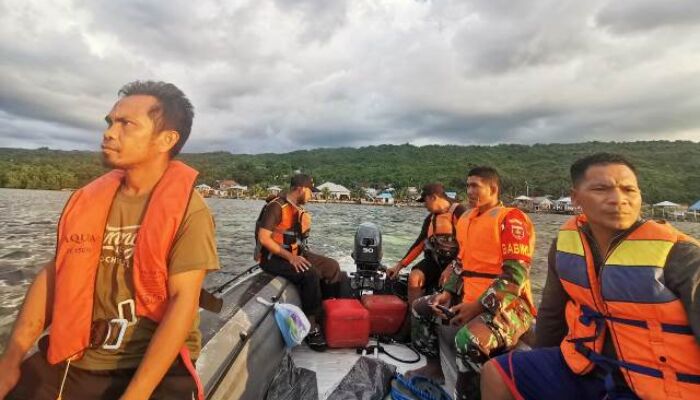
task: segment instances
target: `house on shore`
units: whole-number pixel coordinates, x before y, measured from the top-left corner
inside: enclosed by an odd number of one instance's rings
[[[566,213],[573,213],[575,208],[572,203],[571,197],[562,197],[553,201],[553,205],[552,210],[557,212]]]
[[[231,179],[227,180],[220,180],[215,182],[218,186],[218,190],[225,191],[227,191],[235,186],[238,186],[238,183],[234,180]]]
[[[246,196],[248,191],[248,188],[249,187],[237,184],[227,189],[227,193],[228,197],[237,198],[245,197]]]
[[[344,200],[348,201],[351,199],[351,195],[350,190],[345,187],[341,185],[330,182],[326,182],[316,187],[320,191],[314,194],[317,199],[334,200]]]
[[[534,209],[534,205],[533,200],[532,198],[525,195],[522,195],[515,198],[512,204],[519,209],[526,211],[533,211]]]
[[[394,199],[393,194],[385,191],[377,195],[376,198],[375,202],[380,204],[393,205],[394,203]]]
[[[700,200],[697,201],[697,202],[692,205],[688,208],[689,211],[700,212]]]
[[[551,200],[546,196],[542,196],[538,197],[533,197],[532,202],[534,207],[534,211],[546,212],[551,210],[553,208],[554,204],[552,200]]]
[[[409,186],[411,187],[407,187],[406,191],[406,195],[407,199],[414,201],[415,201],[420,198],[420,192],[417,187]]]
[[[364,187],[360,189],[363,191],[365,199],[374,202],[378,194],[378,190],[374,188],[364,188]]]
[[[283,190],[278,186],[274,185],[267,188],[268,195],[272,195],[277,196]]]
[[[692,215],[694,220],[697,222],[700,218],[700,200],[697,201],[697,202],[692,205],[688,208],[688,213]]]
[[[195,185],[195,190],[203,197],[209,197],[213,194],[214,190],[211,186],[205,184],[201,184],[196,186]]]

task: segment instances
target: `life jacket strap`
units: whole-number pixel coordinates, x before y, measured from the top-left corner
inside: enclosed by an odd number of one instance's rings
[[[605,384],[608,397],[612,399],[617,398],[615,383],[613,377],[613,372],[618,368],[623,368],[633,372],[649,376],[660,379],[664,379],[664,372],[658,369],[605,356],[585,346],[584,343],[589,343],[597,340],[602,331],[606,319],[617,323],[621,323],[648,329],[646,321],[619,318],[604,315],[584,305],[581,308],[582,313],[578,320],[583,324],[587,326],[594,322],[596,326],[595,334],[592,336],[567,340],[574,344],[575,350],[581,354],[605,372]],[[677,381],[700,385],[700,375],[692,374],[678,373],[674,371]],[[682,331],[684,326],[671,324],[661,324],[666,326],[666,332],[671,332]]]
[[[500,276],[499,274],[495,274],[479,272],[462,270],[459,275],[463,277],[473,278],[477,278],[494,279],[498,278]]]
[[[204,400],[204,392],[202,382],[190,357],[190,354],[187,346],[183,346],[179,353],[182,361],[184,365],[194,380],[197,388],[197,400]]]

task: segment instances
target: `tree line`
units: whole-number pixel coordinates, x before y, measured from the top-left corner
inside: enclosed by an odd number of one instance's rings
[[[503,178],[503,194],[511,198],[529,191],[530,196],[549,194],[555,196],[567,195],[570,186],[568,172],[569,166],[577,158],[600,151],[617,152],[626,156],[637,165],[645,201],[650,203],[666,200],[683,203],[691,203],[700,199],[700,143],[687,141],[646,141],[642,142],[593,142],[573,144],[553,144],[476,146],[432,145],[419,147],[407,144],[370,146],[366,147],[304,150],[281,154],[233,154],[226,152],[200,153],[186,153],[178,157],[200,171],[199,183],[214,185],[217,180],[233,179],[242,184],[260,189],[272,185],[285,186],[296,171],[312,174],[318,184],[329,181],[343,185],[354,191],[362,187],[382,188],[391,186],[399,190],[435,181],[442,182],[448,190],[464,192],[467,169],[479,165],[496,166]],[[105,172],[98,152],[52,150],[47,148],[33,150],[0,148],[0,187],[38,189],[76,188]]]

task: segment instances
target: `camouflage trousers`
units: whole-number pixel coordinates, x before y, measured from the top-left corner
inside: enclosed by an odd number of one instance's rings
[[[455,327],[454,343],[456,352],[456,363],[458,372],[457,393],[455,397],[459,399],[479,399],[478,388],[479,374],[484,363],[490,358],[513,349],[522,335],[529,330],[534,318],[525,302],[516,301],[511,303],[505,310],[501,310],[495,315],[489,312],[485,312],[476,317],[460,328]],[[434,295],[418,298],[413,304],[412,310],[411,333],[412,343],[415,349],[428,358],[440,359],[437,327],[444,322],[434,315],[429,305]],[[460,391],[460,383],[463,387]],[[468,391],[470,395],[464,393]]]

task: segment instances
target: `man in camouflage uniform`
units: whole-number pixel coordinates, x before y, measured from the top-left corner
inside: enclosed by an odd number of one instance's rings
[[[488,167],[477,167],[468,172],[467,193],[472,211],[462,216],[457,224],[457,237],[460,247],[458,259],[453,263],[454,270],[441,293],[420,298],[413,304],[412,341],[416,349],[428,358],[428,365],[409,374],[427,376],[438,380],[442,378],[437,332],[438,325],[443,323],[444,334],[454,338],[458,376],[455,391],[456,399],[480,399],[479,376],[482,364],[490,358],[513,348],[523,334],[529,330],[535,314],[529,283],[529,270],[534,248],[534,230],[527,216],[519,210],[503,207],[498,198],[500,179],[496,171]],[[450,320],[437,305],[447,307],[455,314]]]

